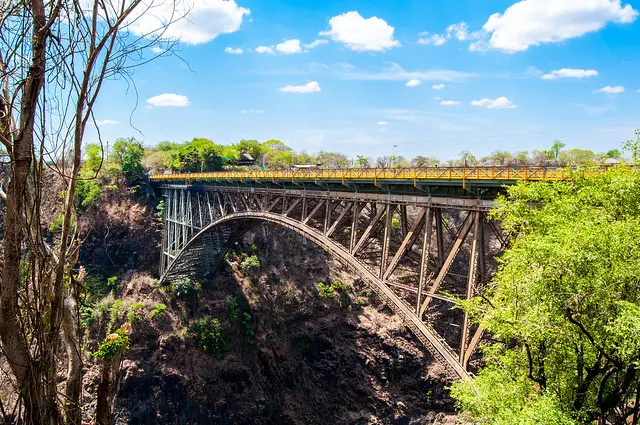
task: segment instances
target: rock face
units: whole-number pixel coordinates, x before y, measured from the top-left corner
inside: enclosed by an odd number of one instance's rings
[[[169,307],[163,316],[149,319],[148,314],[134,324],[131,349],[126,355],[116,409],[118,424],[276,424],[280,425],[325,424],[421,424],[441,423],[453,406],[439,367],[397,317],[375,299],[375,294],[316,246],[281,228],[263,227],[247,235],[215,273],[212,282],[201,282],[196,296],[183,299],[160,288],[148,277],[134,276],[123,290],[124,303],[142,302],[148,309],[163,302]],[[219,319],[230,349],[218,360],[196,345],[187,330],[189,325],[205,316]],[[242,321],[233,318],[229,303],[239,304]],[[259,258],[260,266],[249,267],[246,260],[251,254]],[[334,289],[319,297],[319,281]],[[93,388],[91,374],[86,377],[87,388]]]

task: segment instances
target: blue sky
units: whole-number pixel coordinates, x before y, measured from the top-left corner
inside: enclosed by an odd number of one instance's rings
[[[330,150],[373,157],[394,152],[409,157],[419,154],[448,159],[467,149],[481,156],[499,149],[514,151],[547,148],[558,138],[569,146],[602,151],[619,147],[640,125],[640,0],[485,0],[308,1],[198,0],[186,20],[175,23],[167,33],[179,41],[175,54],[162,57],[134,72],[135,90],[118,80],[107,84],[95,112],[103,140],[110,141],[122,136],[134,136],[149,146],[163,140],[183,141],[202,136],[224,144],[244,139],[280,139],[296,149],[311,152]],[[133,33],[145,31],[151,20],[147,15],[130,29]],[[95,130],[86,136],[95,139]]]

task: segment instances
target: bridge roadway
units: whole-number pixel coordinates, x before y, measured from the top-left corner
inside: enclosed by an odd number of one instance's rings
[[[489,220],[486,213],[493,206],[493,198],[507,185],[522,180],[566,180],[575,175],[575,171],[557,168],[535,167],[500,167],[454,168],[435,167],[423,169],[358,169],[236,172],[152,175],[151,182],[166,200],[161,267],[162,283],[176,280],[186,275],[199,279],[210,275],[226,251],[248,230],[264,223],[288,229],[317,244],[348,267],[400,316],[452,379],[468,377],[476,359],[476,349],[483,335],[483,328],[470,325],[467,314],[454,307],[457,299],[467,299],[481,292],[497,265],[495,259],[506,248],[507,240],[498,223]]]

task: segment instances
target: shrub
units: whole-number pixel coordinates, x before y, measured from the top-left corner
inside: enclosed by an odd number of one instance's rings
[[[97,351],[93,355],[99,358],[108,360],[113,358],[121,352],[129,348],[130,344],[130,340],[128,334],[124,328],[120,328],[113,333],[109,334],[102,343],[100,343]]]
[[[80,313],[81,318],[81,322],[85,327],[89,327],[93,325],[98,320],[100,313],[99,309],[88,306],[83,307]]]
[[[49,226],[49,230],[53,233],[59,233],[62,229],[63,222],[64,218],[64,214],[59,214],[53,221]]]
[[[247,274],[251,274],[259,270],[261,265],[259,260],[257,256],[255,255],[251,255],[246,258],[240,265],[243,272],[243,273]]]
[[[159,317],[157,318],[163,317],[166,311],[167,307],[165,304],[159,302],[149,314],[149,318],[153,320],[154,318]]]
[[[224,353],[232,348],[231,344],[225,340],[223,331],[219,320],[208,316],[192,323],[189,327],[187,334],[194,343],[218,360],[221,359]]]
[[[183,299],[191,299],[196,295],[197,291],[197,283],[188,277],[184,277],[176,284],[175,289],[175,293],[176,297]]]
[[[348,293],[348,289],[346,285],[338,280],[334,280],[334,282],[329,285],[321,282],[317,283],[318,291],[318,297],[329,300],[336,301],[340,307],[345,307],[351,311],[351,298]]]
[[[161,200],[156,207],[156,216],[158,220],[158,221],[162,222],[164,220],[165,214],[165,204],[164,200]]]
[[[100,199],[101,191],[101,184],[97,179],[82,173],[81,174],[81,178],[77,181],[76,190],[76,208],[82,211],[86,210]]]
[[[243,312],[242,317],[242,325],[244,332],[246,338],[248,342],[252,342],[255,338],[255,330],[251,322],[252,315],[247,312]]]
[[[129,322],[129,323],[134,324],[134,323],[142,318],[140,311],[144,306],[144,304],[140,302],[131,305],[128,310],[127,314],[127,318]]]
[[[231,296],[227,301],[227,309],[228,317],[230,321],[235,326],[240,320],[241,313],[241,309],[240,304],[236,296]]]
[[[113,327],[119,321],[122,316],[122,312],[123,302],[122,300],[115,300],[110,309],[109,308],[110,321],[108,325],[107,332],[110,332]]]

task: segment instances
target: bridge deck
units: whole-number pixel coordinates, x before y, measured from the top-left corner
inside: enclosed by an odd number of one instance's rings
[[[247,181],[286,182],[349,182],[377,184],[381,182],[404,183],[446,183],[463,186],[467,181],[489,185],[498,186],[506,184],[512,184],[518,181],[560,181],[575,178],[577,174],[585,174],[584,170],[560,167],[438,167],[416,168],[399,168],[395,169],[379,168],[310,169],[294,170],[236,171],[168,174],[157,174],[149,176],[152,181],[234,181],[243,182]],[[607,167],[601,167],[589,172],[596,173],[606,171]]]

